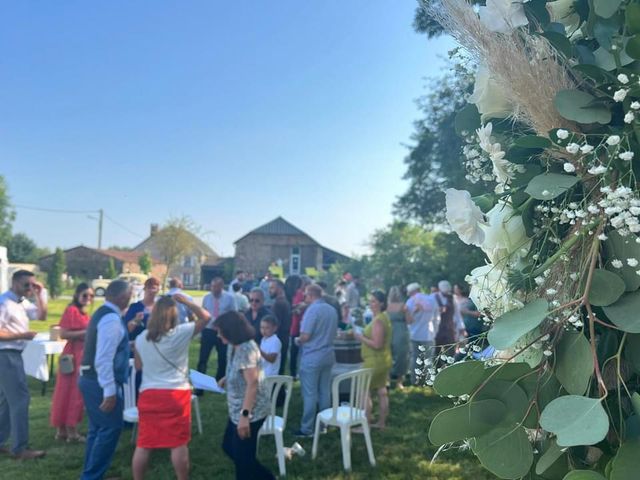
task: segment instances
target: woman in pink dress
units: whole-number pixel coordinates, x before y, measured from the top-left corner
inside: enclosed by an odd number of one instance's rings
[[[56,428],[55,439],[70,442],[84,442],[86,438],[77,432],[77,425],[81,422],[84,408],[82,396],[78,387],[78,376],[83,353],[85,334],[90,318],[86,310],[93,301],[94,293],[90,286],[85,283],[80,283],[77,287],[72,301],[65,310],[60,321],[61,332],[60,336],[67,341],[62,354],[72,354],[74,367],[73,372],[68,374],[63,374],[58,369],[52,403],[51,418],[51,425]]]

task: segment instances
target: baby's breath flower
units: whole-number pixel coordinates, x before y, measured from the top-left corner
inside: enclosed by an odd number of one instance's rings
[[[612,135],[608,137],[606,141],[607,145],[612,146],[614,146],[620,143],[620,136],[616,135]]]
[[[580,146],[576,143],[570,143],[566,148],[567,152],[572,153],[570,154],[575,154],[580,150]]]
[[[639,263],[637,259],[635,258],[627,258],[627,263],[630,267],[634,267],[638,266]]]
[[[623,152],[618,155],[619,158],[625,161],[631,161],[634,157],[634,152],[630,151],[625,151],[627,152]]]
[[[569,162],[565,162],[563,166],[564,171],[568,173],[572,173],[575,172],[576,169],[574,165]]]
[[[623,265],[622,261],[618,259],[613,259],[611,263],[613,267],[618,269],[623,267]]]
[[[627,75],[623,73],[622,73],[617,76],[617,79],[620,83],[625,84],[629,83],[629,79]]]
[[[625,99],[628,92],[628,89],[620,89],[615,92],[614,93],[613,97],[614,101],[618,102],[622,102]]]
[[[624,117],[624,122],[628,124],[632,123],[634,121],[635,117],[634,113],[632,112],[627,112]]]
[[[566,139],[569,137],[569,133],[567,130],[563,129],[558,129],[556,132],[556,136],[560,139]]]

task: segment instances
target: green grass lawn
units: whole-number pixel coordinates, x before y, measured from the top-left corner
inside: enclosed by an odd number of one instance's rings
[[[480,480],[492,478],[469,452],[450,451],[441,455],[436,463],[431,465],[430,460],[437,449],[429,444],[427,435],[429,423],[437,412],[449,404],[435,395],[430,389],[411,388],[401,392],[391,391],[389,427],[383,432],[373,431],[373,443],[378,467],[369,466],[363,439],[360,435],[353,434],[352,459],[352,474],[345,474],[342,469],[339,432],[334,428],[321,437],[318,458],[311,461],[311,439],[298,440],[307,451],[307,456],[287,462],[287,473],[290,478],[319,479],[407,479],[418,478],[444,480],[469,479]],[[84,447],[54,441],[54,430],[48,424],[53,381],[44,397],[40,393],[40,383],[30,378],[31,400],[30,423],[31,447],[47,450],[47,458],[26,462],[17,462],[6,457],[0,458],[0,479],[71,479],[78,478],[83,462]],[[200,436],[195,429],[190,446],[192,467],[191,479],[233,478],[233,465],[221,451],[220,445],[227,418],[225,397],[208,393],[200,401],[204,432]],[[131,480],[130,462],[134,447],[130,442],[131,430],[124,430],[108,476]],[[153,454],[148,478],[154,480],[173,479],[174,475],[166,451],[160,451]],[[289,432],[298,427],[302,409],[299,385],[296,383],[291,401],[288,426]],[[267,437],[261,441],[259,454],[261,461],[277,474],[273,437]],[[49,325],[57,323],[66,301],[51,301],[49,321],[31,323],[40,330],[47,330]],[[195,364],[199,346],[195,341],[190,350],[191,364]],[[284,443],[289,447],[296,439],[287,432]],[[212,356],[210,366],[216,365]],[[80,430],[86,432],[86,424]]]

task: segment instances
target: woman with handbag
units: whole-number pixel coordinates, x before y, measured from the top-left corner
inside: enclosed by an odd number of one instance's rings
[[[94,298],[94,292],[87,283],[80,283],[76,288],[72,301],[65,310],[60,321],[60,337],[67,341],[60,358],[60,362],[53,395],[50,421],[52,426],[56,428],[55,439],[70,442],[85,442],[85,437],[77,432],[77,425],[81,422],[84,408],[83,399],[78,387],[78,377],[80,365],[83,356],[85,332],[90,320],[87,310]]]
[[[244,315],[238,312],[230,311],[218,317],[215,324],[220,340],[229,346],[227,362],[226,376],[218,382],[221,387],[226,388],[229,417],[222,444],[223,451],[234,461],[237,480],[271,480],[275,478],[273,474],[259,462],[256,456],[258,433],[270,410],[270,394],[264,381],[264,373],[261,367],[261,356],[260,349],[254,340],[255,336],[254,329]]]
[[[191,436],[191,387],[188,376],[188,355],[190,340],[201,331],[211,318],[209,313],[182,294],[176,294],[171,297],[167,296],[161,297],[156,303],[152,311],[145,330],[135,340],[135,365],[137,370],[143,370],[142,382],[138,401],[139,425],[137,444],[132,461],[133,479],[143,479],[152,449],[170,449],[172,463],[178,480],[188,479],[189,470],[189,459],[188,446]],[[198,318],[196,322],[179,324],[179,316],[178,303],[185,305]]]

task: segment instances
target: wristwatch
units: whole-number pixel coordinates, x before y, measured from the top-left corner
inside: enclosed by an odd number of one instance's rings
[[[242,409],[240,413],[242,415],[240,416],[246,417],[250,419],[251,417],[250,411],[247,409]]]

